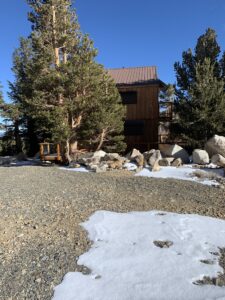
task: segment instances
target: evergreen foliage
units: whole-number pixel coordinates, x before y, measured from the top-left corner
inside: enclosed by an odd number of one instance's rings
[[[209,29],[199,38],[193,54],[191,49],[183,53],[182,58],[182,63],[176,62],[174,66],[176,72],[177,82],[175,102],[175,107],[176,117],[175,122],[172,126],[172,130],[175,135],[187,139],[188,143],[193,147],[202,147],[205,141],[213,135],[216,134],[225,134],[225,114],[224,73],[224,54],[221,60],[219,60],[220,48],[217,42],[215,30]]]
[[[29,19],[32,24],[32,31],[30,37],[21,40],[19,49],[14,53],[14,64],[15,82],[10,84],[10,94],[14,108],[20,112],[18,118],[20,127],[27,139],[28,144],[34,145],[45,140],[62,143],[65,147],[65,158],[70,161],[70,152],[74,145],[81,147],[83,142],[91,150],[106,146],[122,150],[125,145],[122,141],[124,111],[119,94],[114,83],[109,78],[106,72],[95,60],[97,53],[90,38],[81,32],[75,11],[72,8],[70,0],[26,0],[31,8]]]

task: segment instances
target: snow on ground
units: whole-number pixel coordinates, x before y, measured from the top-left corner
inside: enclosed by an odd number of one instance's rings
[[[194,168],[194,166],[190,164],[191,165],[185,165],[181,167],[173,167],[169,166],[165,167],[161,167],[160,166],[161,170],[157,172],[152,172],[150,168],[145,168],[143,169],[139,172],[134,175],[137,176],[141,176],[159,178],[171,178],[198,182],[207,185],[219,185],[219,183],[209,178],[209,179],[207,177],[207,173],[215,173],[216,175],[223,176],[223,169],[219,169],[215,166],[210,165],[206,168],[202,169]],[[85,167],[74,168],[64,167],[60,167],[61,170],[64,170],[78,172],[91,172]],[[126,170],[133,171],[137,171],[137,165],[133,163],[126,163],[124,166]],[[206,175],[205,178],[199,178],[195,176],[192,174],[196,171],[205,172]],[[208,175],[208,177],[210,177],[210,175]]]
[[[124,166],[124,168],[130,171],[136,171],[137,169],[137,165],[133,163],[125,163]]]
[[[10,166],[35,166],[39,164],[40,164],[40,160],[35,160],[29,159],[31,160],[23,161],[15,161],[10,163]]]
[[[199,169],[195,168],[191,165],[185,165],[187,166],[179,167],[161,167],[160,166],[161,170],[157,172],[153,172],[149,169],[145,168],[136,174],[136,176],[141,176],[159,178],[172,178],[176,179],[194,181],[207,185],[218,185],[218,183],[214,180],[209,179],[205,178],[198,178],[192,174],[196,171],[205,172],[207,178],[207,172],[213,172],[218,175],[222,176],[224,170],[220,169]]]
[[[91,249],[80,257],[77,264],[86,266],[92,270],[91,275],[84,275],[78,272],[68,273],[61,284],[55,288],[54,300],[153,300],[157,299],[164,300],[186,300],[225,299],[225,288],[211,285],[196,285],[192,283],[206,276],[214,277],[223,270],[218,264],[219,256],[215,255],[219,247],[225,247],[225,221],[208,217],[152,211],[148,212],[134,212],[125,214],[102,211],[98,211],[86,222],[81,225],[89,232],[89,237],[93,242]],[[168,248],[158,248],[153,241],[166,241],[174,243]],[[211,259],[213,264],[206,264],[199,260]]]
[[[64,167],[60,167],[59,169],[61,170],[65,170],[75,172],[91,172],[85,167],[74,168]]]

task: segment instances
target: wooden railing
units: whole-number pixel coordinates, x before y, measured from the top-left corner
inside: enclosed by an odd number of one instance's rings
[[[60,144],[46,143],[40,143],[40,159],[43,161],[62,161],[61,149]]]

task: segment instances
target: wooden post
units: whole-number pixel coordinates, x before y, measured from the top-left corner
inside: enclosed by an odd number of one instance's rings
[[[60,148],[60,144],[57,144],[57,160],[60,161],[61,159],[61,153]]]
[[[47,154],[50,154],[50,144],[48,142],[47,147]]]

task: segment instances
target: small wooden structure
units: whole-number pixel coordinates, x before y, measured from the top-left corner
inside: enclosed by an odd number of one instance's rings
[[[55,161],[60,162],[62,161],[62,157],[60,144],[46,143],[40,143],[40,159],[43,161]]]

